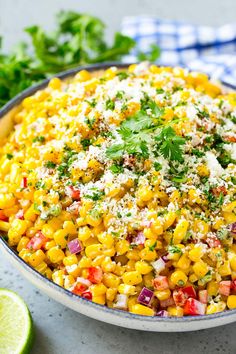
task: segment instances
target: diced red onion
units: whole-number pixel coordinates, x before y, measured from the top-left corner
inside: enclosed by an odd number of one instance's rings
[[[21,210],[19,210],[15,216],[15,218],[22,220],[24,219],[24,212],[22,208]]]
[[[162,260],[166,263],[170,261],[168,257],[168,253],[162,256],[161,257]]]
[[[163,317],[168,317],[168,312],[166,310],[162,310],[158,312],[157,311],[156,316]]]
[[[136,244],[137,245],[141,245],[139,244],[143,245],[145,241],[145,237],[143,233],[144,232],[138,232],[137,236],[135,237],[132,243]]]
[[[76,281],[79,283],[80,283],[88,287],[90,287],[92,284],[89,280],[82,277],[77,277]]]
[[[78,239],[76,239],[78,238],[74,239],[68,243],[68,247],[71,254],[76,254],[80,252],[81,252],[82,248],[82,247]]]
[[[160,257],[157,261],[153,262],[152,261],[152,265],[156,272],[158,274],[165,269],[166,265],[164,260],[161,258]]]
[[[138,297],[137,301],[142,304],[148,306],[150,306],[151,303],[154,295],[154,292],[149,289],[144,287],[141,291]]]
[[[153,222],[149,220],[145,220],[142,222],[142,226],[148,228],[150,228]]]
[[[234,235],[236,235],[236,222],[235,222],[231,224],[230,227],[230,232]]]

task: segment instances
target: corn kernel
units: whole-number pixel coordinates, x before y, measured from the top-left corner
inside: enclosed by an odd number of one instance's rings
[[[155,313],[154,310],[148,307],[144,306],[140,304],[136,304],[132,306],[131,311],[133,313],[140,315],[150,316],[154,316]]]
[[[182,287],[186,284],[187,280],[187,276],[186,275],[183,271],[179,270],[174,271],[171,275],[170,280],[173,284],[180,286],[181,287]]]
[[[123,274],[122,278],[125,284],[133,285],[140,284],[138,283],[142,282],[142,277],[139,272],[135,271],[130,271],[132,272],[127,272],[124,274]]]
[[[62,261],[65,256],[64,252],[56,246],[51,248],[50,248],[47,253],[47,255],[49,259],[52,263],[58,263]]]
[[[236,307],[236,295],[230,295],[229,297],[228,295],[227,304],[228,308],[231,309],[235,309]]]

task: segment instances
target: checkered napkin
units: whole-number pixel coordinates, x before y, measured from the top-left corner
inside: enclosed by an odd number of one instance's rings
[[[160,20],[154,17],[144,16],[139,17],[127,17],[123,20],[121,29],[123,34],[130,36],[137,42],[137,47],[130,55],[125,58],[126,61],[135,62],[137,51],[149,52],[150,44],[155,43],[159,45],[161,49],[161,56],[158,63],[165,65],[175,65],[186,66],[193,70],[205,72],[215,79],[219,79],[232,85],[236,85],[236,24],[229,24],[216,28],[205,26],[198,26],[175,21]]]

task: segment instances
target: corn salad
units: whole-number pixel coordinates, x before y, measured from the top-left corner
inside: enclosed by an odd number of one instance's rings
[[[205,74],[193,72],[180,68],[159,67],[142,63],[122,71],[114,67],[95,75],[83,70],[66,82],[54,77],[46,88],[25,99],[14,116],[14,130],[0,143],[0,233],[18,253],[21,258],[43,275],[62,287],[95,303],[141,315],[154,316],[178,316],[211,314],[236,307],[236,93],[228,92],[217,83],[210,81]]]

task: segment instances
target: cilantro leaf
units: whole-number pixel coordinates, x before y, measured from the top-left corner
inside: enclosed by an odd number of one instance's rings
[[[6,156],[8,160],[11,160],[13,158],[13,154],[7,153]]]
[[[121,166],[117,164],[113,164],[110,168],[111,171],[115,174],[122,173],[124,170],[123,166]]]
[[[55,163],[51,161],[47,161],[45,164],[45,167],[49,169],[53,169],[57,166],[56,165]]]
[[[166,159],[173,160],[181,162],[183,162],[183,151],[182,147],[185,143],[185,139],[177,135],[172,127],[168,126],[168,127],[163,128],[159,134],[155,137],[155,139],[157,143],[157,149]]]
[[[123,155],[125,147],[125,145],[123,144],[114,144],[107,148],[106,152],[106,156],[111,159],[120,159]]]
[[[10,54],[5,54],[0,52],[0,106],[4,104],[18,93],[35,83],[44,79],[49,75],[63,71],[81,65],[88,63],[95,63],[109,61],[119,61],[123,55],[128,54],[135,45],[135,41],[131,38],[120,33],[115,34],[111,45],[109,45],[105,39],[105,25],[100,19],[86,14],[82,14],[71,11],[61,11],[57,16],[57,25],[55,30],[51,33],[49,33],[39,26],[34,25],[24,30],[31,40],[18,45],[16,50]],[[0,39],[0,48],[1,46],[1,37]]]
[[[155,44],[152,44],[150,47],[150,51],[146,54],[142,52],[139,52],[138,55],[138,59],[139,61],[143,61],[147,60],[151,62],[155,62],[160,56],[160,47]]]
[[[168,245],[168,252],[173,254],[178,253],[182,254],[182,251],[180,247],[174,245],[170,245],[169,247]]]
[[[119,130],[118,130],[122,137],[125,138],[130,137],[133,133],[137,133],[141,131],[142,130],[150,128],[152,126],[153,122],[151,118],[147,113],[143,111],[140,111],[133,116],[127,119],[123,122],[122,123]]]

